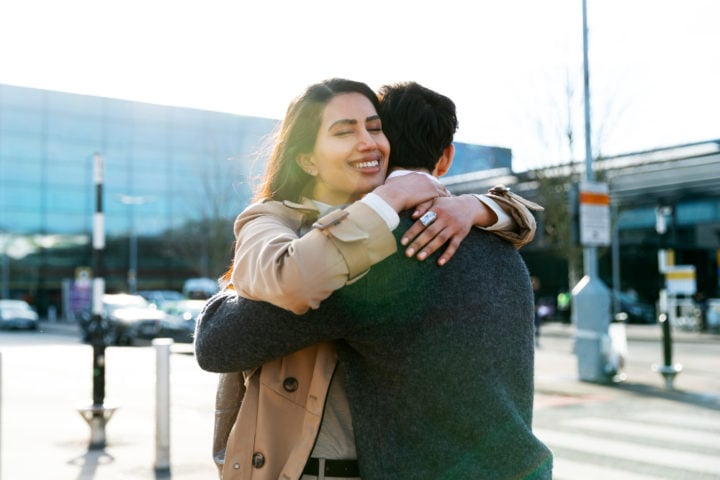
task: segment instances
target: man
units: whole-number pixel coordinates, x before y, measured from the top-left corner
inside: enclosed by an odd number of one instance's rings
[[[417,262],[397,253],[372,268],[364,278],[335,292],[320,308],[300,317],[272,306],[231,296],[211,300],[197,330],[196,353],[200,366],[212,371],[236,371],[256,368],[268,361],[324,341],[335,341],[353,418],[360,472],[364,479],[443,478],[550,479],[553,456],[532,433],[533,371],[533,296],[528,273],[515,247],[491,234],[474,228],[450,262],[440,269],[433,261]],[[392,145],[391,165],[440,174],[448,169],[453,155],[452,137],[458,125],[452,101],[413,82],[384,88],[382,107],[383,128]]]

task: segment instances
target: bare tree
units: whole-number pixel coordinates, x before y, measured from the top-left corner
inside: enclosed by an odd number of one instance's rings
[[[250,159],[246,157],[224,157],[215,144],[209,144],[205,158],[196,160],[196,176],[190,181],[194,191],[189,193],[185,207],[194,219],[187,222],[165,235],[166,246],[175,256],[183,259],[199,276],[217,278],[226,270],[232,261],[233,249],[233,222],[238,213],[246,206],[250,198],[250,190],[247,181]]]

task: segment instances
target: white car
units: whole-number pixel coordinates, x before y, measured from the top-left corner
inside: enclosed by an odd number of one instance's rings
[[[117,294],[104,294],[103,299],[102,330],[103,341],[107,345],[131,345],[136,339],[152,339],[158,335],[168,317],[166,313],[158,309],[141,296],[131,294],[119,293]],[[92,321],[92,316],[88,315],[81,325],[82,339],[87,342],[93,341],[95,325]]]
[[[0,300],[0,328],[21,329],[36,330],[38,326],[39,317],[37,313],[27,302],[20,300]]]

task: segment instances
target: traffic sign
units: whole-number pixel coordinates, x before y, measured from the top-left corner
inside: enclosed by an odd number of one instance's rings
[[[610,199],[608,191],[608,185],[605,183],[589,182],[581,182],[580,186],[579,199],[580,241],[583,246],[607,246],[611,244],[610,225],[610,213],[609,209]]]

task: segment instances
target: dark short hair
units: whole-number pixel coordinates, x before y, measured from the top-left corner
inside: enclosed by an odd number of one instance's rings
[[[417,168],[433,170],[444,149],[452,143],[458,124],[455,104],[451,99],[415,82],[406,82],[382,86],[380,92],[381,101],[380,112],[384,132],[392,146],[389,161],[390,167]]]

